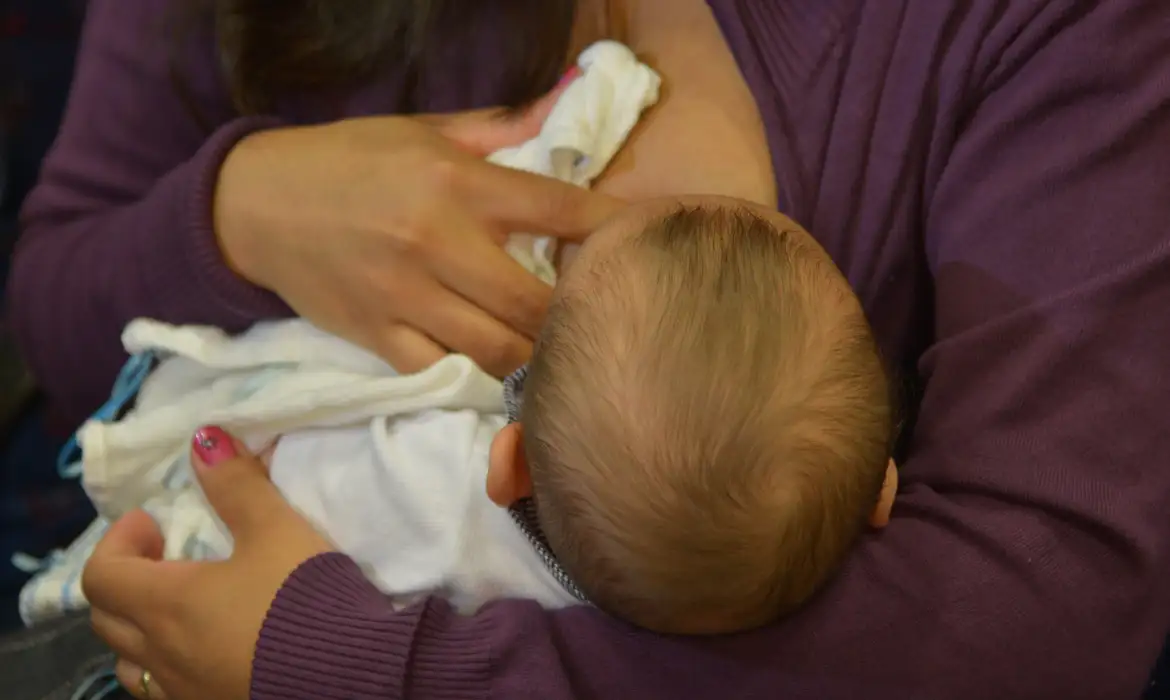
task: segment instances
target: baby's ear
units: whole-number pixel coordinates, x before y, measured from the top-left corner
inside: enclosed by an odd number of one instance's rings
[[[891,459],[888,464],[883,484],[878,502],[870,518],[870,524],[873,528],[882,529],[889,523],[891,510],[895,499],[898,486],[898,474],[895,462]]]
[[[531,478],[523,449],[522,428],[519,423],[511,423],[503,428],[494,438],[490,449],[486,488],[489,499],[498,506],[505,508],[509,507],[521,499],[531,496],[532,490]]]

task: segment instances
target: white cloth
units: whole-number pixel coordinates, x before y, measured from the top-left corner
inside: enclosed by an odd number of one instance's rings
[[[530,597],[549,607],[576,602],[555,580],[508,514],[486,499],[484,484],[490,439],[504,424],[502,386],[465,356],[451,355],[424,372],[402,376],[376,357],[301,320],[261,324],[235,339],[206,327],[176,327],[142,319],[128,325],[122,340],[130,354],[151,351],[165,358],[144,384],[133,411],[117,423],[88,422],[79,433],[85,487],[101,515],[88,531],[23,588],[20,604],[25,624],[33,624],[86,605],[79,585],[81,568],[111,520],[139,506],[154,515],[167,538],[166,558],[217,558],[230,554],[230,537],[193,482],[188,454],[191,435],[200,425],[221,425],[256,449],[282,435],[272,459],[272,479],[291,502],[362,567],[376,584],[402,602],[433,591],[449,597],[460,610],[471,612],[489,599],[504,596]],[[579,56],[582,75],[564,91],[536,139],[491,155],[491,161],[586,186],[607,166],[646,108],[657,101],[659,78],[620,43],[600,42]],[[551,240],[517,234],[507,242],[508,253],[551,284],[554,278]]]
[[[657,101],[660,79],[654,71],[639,62],[629,49],[615,42],[605,41],[595,44],[581,54],[577,63],[583,75],[568,87],[551,111],[539,136],[515,148],[504,149],[489,156],[490,162],[544,175],[585,187],[601,174],[621,147],[645,110]],[[511,237],[506,246],[509,253],[548,284],[555,282],[554,266],[555,239],[519,234]]]

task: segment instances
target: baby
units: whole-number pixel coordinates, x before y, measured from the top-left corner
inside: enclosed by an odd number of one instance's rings
[[[714,634],[756,627],[795,609],[828,580],[865,527],[886,524],[898,478],[890,459],[893,425],[889,382],[859,302],[823,250],[793,222],[774,212],[742,202],[707,197],[636,205],[591,237],[560,284],[524,381],[519,419],[498,432],[491,449],[486,491],[497,505],[512,506],[527,499],[555,561],[592,604],[638,625],[667,633]]]
[[[529,598],[548,608],[589,603],[635,625],[667,633],[713,634],[753,628],[795,609],[827,582],[865,527],[885,525],[897,483],[890,459],[892,412],[887,378],[859,303],[825,253],[801,228],[774,212],[741,201],[707,197],[658,201],[632,206],[592,235],[561,279],[531,362],[502,386],[463,356],[451,355],[423,373],[399,376],[377,358],[298,319],[262,325],[235,339],[211,329],[136,322],[127,331],[128,347],[149,347],[167,355],[138,394],[136,408],[115,423],[91,423],[84,432],[86,488],[108,519],[131,507],[146,507],[167,537],[166,558],[215,558],[230,555],[231,537],[190,481],[187,444],[196,421],[217,423],[257,446],[280,434],[269,460],[271,479],[288,500],[400,606],[436,593],[466,614],[499,597]],[[103,519],[22,593],[22,614],[33,623],[82,604],[76,574],[105,523]]]

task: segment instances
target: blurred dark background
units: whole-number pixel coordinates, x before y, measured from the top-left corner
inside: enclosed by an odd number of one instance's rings
[[[60,479],[56,473],[56,454],[64,440],[60,426],[38,395],[12,344],[5,319],[7,302],[0,291],[0,632],[18,625],[16,596],[30,573],[12,564],[13,554],[22,553],[39,558],[68,543],[94,516],[77,483]],[[57,131],[70,84],[85,0],[0,0],[0,290],[5,287],[11,251],[17,239],[17,214],[22,201],[36,179],[39,166]]]

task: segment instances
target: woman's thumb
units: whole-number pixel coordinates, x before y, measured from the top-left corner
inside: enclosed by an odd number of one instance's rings
[[[290,508],[270,480],[266,469],[259,459],[248,451],[247,447],[219,427],[207,426],[196,431],[192,443],[192,462],[198,480],[209,503],[232,533],[237,543],[256,532],[259,525],[273,523],[283,510]]]

